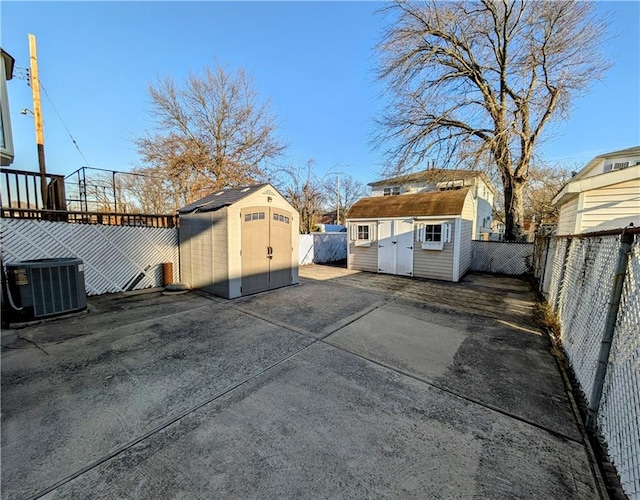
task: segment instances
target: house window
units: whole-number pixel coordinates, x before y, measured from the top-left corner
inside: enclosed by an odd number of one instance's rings
[[[384,187],[383,192],[384,196],[399,195],[400,195],[400,188],[399,186],[396,186],[392,187]]]
[[[444,243],[451,243],[451,224],[447,223],[439,223],[437,224],[416,224],[416,242],[421,243],[422,249],[429,250],[444,250]]]
[[[356,246],[370,246],[371,242],[374,238],[374,226],[375,225],[371,224],[354,223],[350,225],[350,240],[354,242]]]

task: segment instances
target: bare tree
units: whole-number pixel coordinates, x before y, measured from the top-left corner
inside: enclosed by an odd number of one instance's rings
[[[558,164],[554,165],[531,165],[529,171],[529,177],[523,193],[524,218],[539,224],[552,224],[557,223],[558,209],[551,204],[554,197],[571,178],[574,172],[571,171],[579,165],[570,166],[565,164]],[[505,223],[504,197],[500,195],[495,198],[494,219]]]
[[[555,196],[572,176],[571,169],[565,166],[559,165],[557,166],[531,166],[529,172],[529,179],[526,187],[524,191],[524,209],[525,217],[540,223],[557,223],[558,209],[551,202]]]
[[[253,88],[252,80],[242,69],[232,72],[218,64],[212,69],[206,67],[201,75],[190,74],[182,86],[178,85],[168,76],[155,85],[149,85],[152,107],[151,112],[156,128],[136,140],[137,149],[148,169],[168,179],[173,187],[177,204],[189,203],[215,189],[249,184],[263,180],[270,161],[282,154],[286,146],[276,136],[276,123],[268,102],[261,102]]]
[[[276,182],[284,195],[299,213],[300,217],[300,233],[305,234],[311,233],[314,229],[314,218],[321,210],[325,199],[325,195],[323,190],[321,181],[314,172],[313,168],[315,164],[314,160],[308,160],[306,168],[286,167],[279,169],[280,180]]]
[[[523,190],[529,176],[529,167],[545,126],[551,119],[567,118],[571,100],[585,92],[591,82],[601,77],[608,66],[600,50],[607,22],[601,15],[595,15],[593,2],[571,1],[490,0],[445,2],[431,0],[424,2],[397,1],[382,10],[393,17],[378,49],[380,58],[379,78],[387,83],[390,99],[379,121],[383,131],[375,140],[378,147],[382,146],[395,168],[412,167],[437,154],[472,164],[487,157],[498,171],[503,185],[506,214],[506,238],[513,241],[523,232]]]
[[[343,224],[344,222],[346,213],[356,201],[368,194],[368,188],[361,182],[348,175],[334,175],[327,178],[324,183],[324,189],[326,193],[326,199],[328,206],[335,208],[337,213],[337,224]]]

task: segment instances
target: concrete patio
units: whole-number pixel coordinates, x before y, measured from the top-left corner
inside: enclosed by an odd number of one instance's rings
[[[533,325],[531,315],[534,299],[526,283],[515,279],[472,274],[457,284],[356,272],[325,266],[301,267],[302,284],[232,301],[192,293],[165,296],[159,291],[92,298],[88,313],[2,333],[2,498],[373,498],[525,498],[592,499],[601,497],[563,382],[546,339]]]

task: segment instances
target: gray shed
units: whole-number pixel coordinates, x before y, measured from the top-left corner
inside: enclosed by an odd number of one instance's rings
[[[298,237],[299,215],[292,205],[269,183],[245,187],[220,190],[179,210],[180,218],[180,266],[181,280],[194,288],[227,298],[234,298],[298,283]]]

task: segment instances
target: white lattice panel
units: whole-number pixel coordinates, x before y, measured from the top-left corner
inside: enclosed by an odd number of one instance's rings
[[[310,234],[300,235],[299,244],[299,265],[305,265],[315,263],[322,263],[333,262],[346,259],[347,255],[347,233],[314,233]]]
[[[341,233],[318,233],[314,234],[314,263],[321,263],[332,262],[342,260],[347,258],[347,232]]]
[[[307,265],[313,263],[314,249],[314,241],[313,234],[300,234],[299,237],[299,265]]]
[[[534,247],[533,243],[518,243],[483,241],[472,241],[472,255],[471,270],[476,271],[500,274],[513,275],[520,275],[528,273],[532,270],[533,260],[533,253]]]
[[[62,222],[34,221],[19,219],[2,219],[1,234],[3,264],[25,260],[60,257],[77,257],[83,260],[85,268],[85,283],[88,296],[148,288],[162,285],[162,263],[169,262],[173,263],[174,281],[178,280],[179,273],[178,250],[178,230],[174,228],[158,228],[70,224]]]

